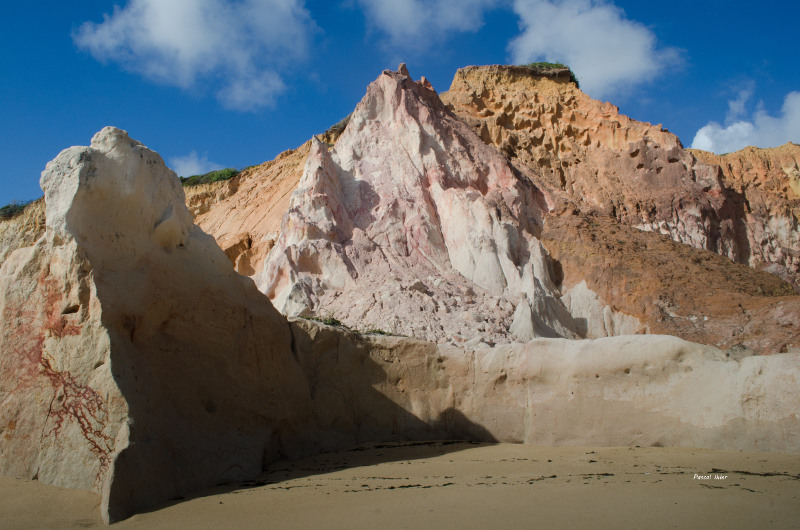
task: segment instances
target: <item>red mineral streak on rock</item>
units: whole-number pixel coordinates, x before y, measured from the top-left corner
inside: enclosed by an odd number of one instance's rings
[[[53,387],[54,393],[48,413],[48,421],[53,421],[53,426],[43,435],[56,437],[60,435],[65,423],[72,422],[78,426],[92,453],[99,459],[100,467],[96,479],[97,486],[111,461],[111,453],[113,449],[113,439],[103,432],[108,411],[105,400],[93,389],[87,385],[79,383],[71,373],[58,371],[53,368],[50,359],[43,357],[40,363],[40,372]]]

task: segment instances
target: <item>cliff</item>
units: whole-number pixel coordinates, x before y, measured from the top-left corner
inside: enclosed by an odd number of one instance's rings
[[[691,246],[716,252],[738,263],[765,268],[797,284],[800,272],[797,258],[798,240],[797,195],[797,146],[766,150],[748,149],[748,155],[730,155],[724,159],[683,149],[678,139],[662,127],[636,121],[620,114],[615,106],[591,99],[570,82],[547,77],[519,67],[487,66],[462,68],[457,72],[449,91],[441,95],[444,102],[488,143],[501,150],[536,182],[540,182],[568,208],[586,213],[595,211],[642,230],[654,231]]]
[[[282,217],[289,207],[289,198],[297,187],[305,160],[310,151],[311,141],[295,149],[282,153],[274,160],[246,170],[228,181],[187,188],[187,203],[195,218],[195,222],[205,231],[212,234],[240,274],[252,276],[262,269],[267,254],[274,244],[280,230]]]
[[[120,130],[108,127],[96,134],[90,146],[68,148],[48,165],[40,180],[45,191],[46,228],[37,242],[11,250],[0,269],[0,472],[63,486],[100,491],[103,517],[111,522],[170,499],[219,483],[251,479],[273,460],[377,440],[465,439],[545,444],[678,445],[800,453],[800,423],[796,414],[800,355],[732,356],[716,349],[665,336],[633,336],[584,341],[540,338],[524,344],[460,348],[400,337],[367,336],[302,320],[287,321],[249,279],[236,273],[222,249],[192,221],[181,186],[159,156]],[[405,76],[391,73],[374,88],[416,89]],[[328,174],[312,165],[311,177],[336,176],[328,153]],[[325,157],[324,146],[316,146],[317,157]],[[498,159],[491,170],[505,169]]]
[[[395,89],[369,90],[353,116],[304,144],[225,182],[185,188],[187,203],[198,226],[213,235],[239,273],[253,277],[284,313],[331,316],[358,330],[377,329],[439,342],[500,344],[543,336],[596,337],[657,331],[724,348],[741,345],[759,353],[777,353],[798,343],[796,326],[780,324],[797,318],[796,282],[798,145],[762,150],[751,148],[724,157],[683,149],[676,137],[660,127],[632,120],[607,103],[591,100],[565,74],[549,75],[524,67],[487,66],[462,68],[441,100],[427,83],[385,74],[375,84],[395,83]],[[17,246],[37,240],[44,224],[43,209],[30,206],[22,218],[0,223],[4,255]],[[706,249],[731,259],[727,263],[707,255]],[[669,246],[661,235],[684,244]],[[482,175],[479,166],[499,168]]]
[[[764,149],[748,147],[734,153],[719,155],[697,150],[689,150],[698,159],[721,168],[723,181],[742,204],[743,220],[748,229],[748,243],[750,250],[749,265],[766,270],[790,282],[800,293],[800,276],[797,272],[800,268],[800,232],[797,225],[800,219],[800,146],[791,142],[779,147]]]
[[[280,235],[256,281],[283,314],[329,313],[352,327],[377,328],[438,342],[468,340],[476,328],[486,342],[497,343],[543,336],[575,336],[575,325],[553,285],[549,257],[537,238],[547,207],[546,198],[535,185],[523,178],[498,152],[482,142],[461,122],[448,113],[427,81],[414,82],[403,67],[397,72],[386,71],[370,85],[334,148],[315,140],[305,164],[304,172],[283,219]]]

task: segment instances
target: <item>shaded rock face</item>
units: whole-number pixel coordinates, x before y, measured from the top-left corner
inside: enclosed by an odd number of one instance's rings
[[[265,455],[280,453],[281,442],[275,431],[292,432],[291,422],[303,420],[308,404],[298,366],[291,354],[291,333],[285,321],[249,280],[236,274],[214,240],[193,225],[178,181],[159,156],[115,128],[106,128],[94,137],[90,148],[70,148],[49,164],[41,179],[47,207],[47,232],[34,246],[15,250],[2,266],[3,404],[2,470],[65,486],[103,491],[103,516],[113,521],[141,508],[219,481],[252,477],[260,471]]]
[[[549,256],[537,238],[548,206],[547,197],[494,149],[484,144],[465,124],[447,112],[427,81],[413,82],[404,66],[397,72],[385,71],[369,88],[333,149],[318,141],[312,145],[301,180],[282,223],[281,233],[257,282],[281,311],[290,316],[310,312],[329,314],[355,328],[377,328],[435,341],[462,340],[473,337],[477,328],[484,340],[495,343],[544,336],[576,336],[576,327],[554,286]]]
[[[744,213],[743,221],[747,228],[749,255],[747,262],[750,266],[768,271],[792,283],[800,293],[800,229],[798,225],[800,218],[800,145],[788,143],[780,147],[765,149],[750,147],[721,156],[698,150],[689,151],[698,159],[721,168],[724,183],[742,203],[740,210]]]
[[[457,72],[450,90],[441,98],[489,144],[495,146],[531,174],[534,181],[565,202],[562,207],[586,212],[596,210],[623,223],[667,235],[675,241],[719,253],[739,263],[772,265],[796,281],[800,274],[797,264],[798,235],[797,216],[792,216],[792,182],[796,181],[797,156],[782,156],[781,163],[765,150],[760,156],[762,168],[774,167],[769,174],[776,190],[783,190],[783,196],[765,199],[757,183],[762,181],[759,170],[746,163],[732,162],[742,176],[730,178],[735,172],[724,161],[707,156],[694,156],[682,147],[677,138],[659,126],[638,122],[620,114],[613,105],[591,99],[571,83],[547,78],[519,67],[490,66],[463,68]]]
[[[467,347],[439,345],[398,337],[364,337],[304,320],[292,321],[300,361],[311,376],[317,424],[338,433],[357,432],[362,440],[380,434],[387,420],[398,427],[393,436],[406,432],[416,438],[440,434],[468,439],[547,445],[662,446],[704,447],[800,453],[800,422],[795,411],[800,392],[795,384],[800,371],[800,352],[769,356],[729,356],[716,348],[690,343],[674,337],[651,335],[610,337],[594,340],[536,339],[525,344]],[[366,378],[377,393],[365,392],[359,378]]]
[[[160,157],[118,129],[106,128],[93,138],[91,146],[68,148],[49,164],[41,179],[45,192],[47,227],[38,242],[11,251],[0,269],[0,472],[65,486],[100,491],[105,521],[116,521],[148,507],[211,485],[253,478],[272,460],[378,440],[463,439],[551,444],[618,445],[676,445],[800,453],[800,421],[797,416],[800,352],[752,358],[744,349],[730,356],[716,349],[662,336],[612,337],[589,342],[539,338],[526,344],[461,348],[403,338],[365,336],[302,320],[287,322],[248,278],[238,275],[214,240],[193,225],[176,175],[165,167]]]

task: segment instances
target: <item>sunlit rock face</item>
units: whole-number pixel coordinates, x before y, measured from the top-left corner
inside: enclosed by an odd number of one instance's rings
[[[622,116],[614,105],[592,99],[567,80],[544,76],[524,67],[486,66],[459,69],[448,92],[441,98],[490,145],[494,145],[516,163],[531,172],[536,183],[581,212],[595,210],[637,228],[664,234],[676,241],[724,255],[736,262],[763,267],[797,281],[800,276],[797,259],[799,237],[797,219],[798,147],[784,146],[781,151],[749,149],[748,154],[720,157],[683,149],[677,137],[660,127]]]
[[[291,316],[307,312],[329,314],[353,327],[382,329],[435,341],[462,341],[477,335],[489,342],[527,340],[536,336],[576,336],[574,323],[553,284],[549,256],[537,238],[549,198],[445,108],[427,81],[413,82],[404,66],[397,72],[386,71],[370,86],[333,149],[318,141],[312,146],[301,181],[282,223],[282,231],[257,282],[281,311]]]
[[[291,195],[296,189],[303,172],[303,167],[311,146],[311,140],[295,149],[283,152],[273,160],[244,170],[235,177],[227,181],[210,183],[186,188],[187,205],[197,225],[207,233],[212,234],[238,272],[243,275],[254,277],[263,268],[265,258],[277,239],[283,216],[288,208]]]

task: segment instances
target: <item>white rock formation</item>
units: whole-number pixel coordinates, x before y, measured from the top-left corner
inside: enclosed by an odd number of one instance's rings
[[[549,255],[536,238],[548,199],[494,149],[484,144],[465,124],[448,113],[427,81],[413,82],[403,64],[398,72],[386,71],[370,85],[333,150],[318,141],[312,146],[299,187],[283,220],[281,235],[267,258],[258,285],[285,315],[310,313],[332,316],[358,329],[377,328],[439,342],[468,340],[477,336],[489,343],[508,342],[510,327],[520,341],[537,336],[575,337],[575,325],[552,282]]]
[[[259,474],[265,455],[278,454],[281,444],[272,434],[280,425],[303,420],[308,402],[299,369],[291,353],[290,328],[249,279],[237,275],[215,241],[192,224],[177,177],[164,164],[161,157],[117,129],[105,128],[93,138],[91,147],[76,147],[65,150],[48,166],[41,179],[47,207],[46,233],[34,246],[16,249],[4,262],[0,274],[2,348],[0,471],[65,486],[102,491],[104,518],[115,521],[139,509],[223,480],[238,480]]]
[[[796,413],[800,395],[797,383],[800,372],[800,355],[796,353],[746,357],[736,362],[714,348],[690,343],[674,337],[650,335],[635,335],[591,340],[537,339],[524,345],[506,345],[480,349],[465,357],[462,350],[446,346],[439,347],[453,388],[454,405],[473,425],[479,425],[496,439],[541,445],[674,446],[800,453],[800,419]]]
[[[593,339],[621,335],[629,335],[649,333],[648,327],[642,324],[640,320],[632,316],[615,310],[595,292],[588,288],[585,279],[564,293],[562,300],[575,320],[578,331],[582,337]]]

